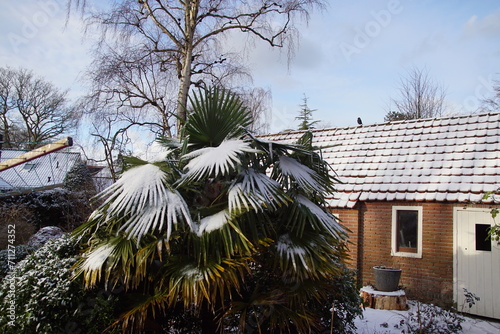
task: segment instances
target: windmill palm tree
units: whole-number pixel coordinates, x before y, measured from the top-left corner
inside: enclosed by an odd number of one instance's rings
[[[308,133],[296,145],[266,141],[255,137],[244,129],[251,123],[250,115],[236,96],[226,91],[217,88],[196,93],[190,100],[192,108],[182,140],[161,139],[166,149],[166,160],[150,163],[134,158],[127,159],[126,170],[118,181],[97,196],[102,203],[85,224],[74,232],[85,248],[76,270],[88,288],[103,284],[108,288],[120,286],[130,295],[138,296],[122,315],[120,321],[125,330],[131,332],[143,327],[147,320],[181,307],[201,314],[203,333],[222,331],[224,325],[232,318],[242,332],[252,329],[260,332],[305,331],[313,329],[316,322],[307,305],[312,300],[322,301],[326,294],[323,284],[340,272],[345,255],[345,232],[334,216],[326,210],[325,197],[334,191],[334,179],[329,171],[329,167],[312,148],[312,136]]]

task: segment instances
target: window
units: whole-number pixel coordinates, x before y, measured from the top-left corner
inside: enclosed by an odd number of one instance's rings
[[[392,213],[392,232],[391,255],[396,256],[400,256],[422,258],[422,207],[408,206],[394,206]]]
[[[23,167],[23,171],[24,170],[29,172],[35,169],[37,164],[35,163],[25,163]]]
[[[489,224],[475,224],[475,238],[476,250],[487,251],[491,251],[491,241],[489,237],[489,231],[491,227]]]

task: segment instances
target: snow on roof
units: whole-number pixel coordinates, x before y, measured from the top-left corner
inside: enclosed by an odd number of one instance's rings
[[[359,201],[428,201],[479,202],[485,193],[494,191],[500,188],[500,113],[488,113],[442,118],[412,120],[343,128],[313,130],[314,145],[320,148],[324,159],[330,164],[342,183],[336,186],[337,191],[330,200],[331,207],[352,207]],[[289,142],[295,142],[304,132],[298,131],[261,136],[263,139]]]
[[[40,157],[17,166],[10,168],[6,170],[0,171],[0,196],[14,192],[20,192],[59,187],[63,185],[65,176],[80,158],[80,153],[76,152],[70,152],[58,151]],[[0,162],[8,160],[17,157],[27,152],[23,150],[15,150],[5,149],[1,151]]]

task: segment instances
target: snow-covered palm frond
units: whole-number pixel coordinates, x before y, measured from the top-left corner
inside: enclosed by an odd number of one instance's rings
[[[304,209],[308,212],[313,219],[320,223],[323,228],[332,236],[336,238],[342,239],[341,234],[342,236],[345,232],[342,226],[338,222],[336,218],[330,213],[325,210],[314,203],[306,197],[302,195],[298,195],[296,198],[297,203]]]
[[[105,262],[112,253],[114,249],[114,246],[110,244],[103,244],[92,251],[88,254],[86,254],[86,258],[81,267],[83,270],[87,271],[96,270],[100,270]]]
[[[277,252],[281,269],[291,277],[300,280],[324,277],[322,273],[328,273],[337,272],[339,265],[338,258],[336,254],[337,250],[335,242],[331,242],[331,238],[325,237],[324,233],[320,231],[308,231],[299,236],[290,231],[279,236],[274,246]]]
[[[290,238],[289,234],[284,234],[279,237],[276,243],[276,248],[281,257],[286,259],[287,261],[291,261],[293,266],[294,270],[297,270],[297,258],[300,259],[302,266],[305,270],[309,270],[309,267],[305,258],[307,252],[305,248],[294,243]]]
[[[85,259],[81,265],[80,264],[79,270],[84,273],[84,278],[87,286],[94,286],[101,276],[105,263],[112,254],[114,250],[114,245],[106,243],[96,248],[89,253],[84,255]]]
[[[102,208],[107,207],[105,218],[107,220],[113,219],[113,217],[127,217],[124,224],[121,229],[125,231],[130,238],[136,238],[140,239],[145,234],[150,233],[157,229],[161,230],[166,222],[167,235],[167,239],[170,235],[173,226],[179,223],[178,216],[191,227],[192,225],[190,215],[187,205],[181,195],[175,190],[169,189],[165,184],[166,174],[157,166],[150,164],[145,164],[126,171],[118,181],[99,195],[100,198],[110,197],[103,203]]]
[[[294,159],[290,157],[286,156],[280,156],[279,161],[279,166],[284,176],[292,178],[301,188],[307,191],[315,191],[324,192],[325,188],[321,179],[321,176],[313,170]]]
[[[145,164],[130,169],[124,173],[118,181],[98,195],[99,199],[108,197],[102,206],[109,205],[107,212],[110,215],[116,215],[120,213],[126,214],[143,210],[145,206],[152,204],[154,205],[158,203],[164,195],[166,190],[163,182],[166,177],[165,173],[157,166],[150,164]]]
[[[258,211],[263,210],[265,203],[265,199],[260,194],[256,193],[249,193],[245,191],[243,185],[240,183],[235,183],[229,190],[228,194],[228,198],[229,212],[233,213],[244,210],[253,210]]]
[[[215,214],[202,218],[200,222],[196,232],[198,236],[202,236],[205,233],[209,233],[213,231],[221,228],[228,223],[230,215],[227,210],[223,210]]]
[[[265,208],[270,208],[274,210],[279,206],[286,203],[290,200],[282,190],[280,184],[266,175],[266,174],[256,172],[254,169],[250,168],[241,173],[242,181],[233,185],[230,189],[228,195],[229,211],[233,212],[245,209],[259,211]]]
[[[166,223],[166,239],[170,237],[173,226],[179,223],[178,217],[181,217],[183,222],[186,222],[192,229],[192,223],[188,207],[184,200],[178,192],[166,189],[166,190],[161,199],[156,205],[150,205],[132,215],[122,227],[121,229],[124,230],[129,237],[139,239],[144,235],[157,230],[161,231]]]
[[[206,147],[184,155],[183,159],[191,160],[186,166],[187,172],[183,180],[199,180],[205,177],[212,177],[223,176],[236,168],[241,163],[240,159],[240,155],[246,153],[258,153],[259,151],[252,148],[249,143],[238,139],[230,139],[223,142],[218,147]]]

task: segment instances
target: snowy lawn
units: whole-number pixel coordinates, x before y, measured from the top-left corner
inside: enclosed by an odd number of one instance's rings
[[[401,334],[404,327],[396,328],[396,324],[399,327],[400,321],[408,317],[409,312],[417,310],[414,302],[409,302],[410,310],[404,311],[380,310],[369,308],[365,308],[362,318],[358,318],[354,321],[358,329],[357,334]],[[468,317],[464,317],[465,321],[462,324],[462,333],[467,334],[500,334],[500,322],[490,321]]]

